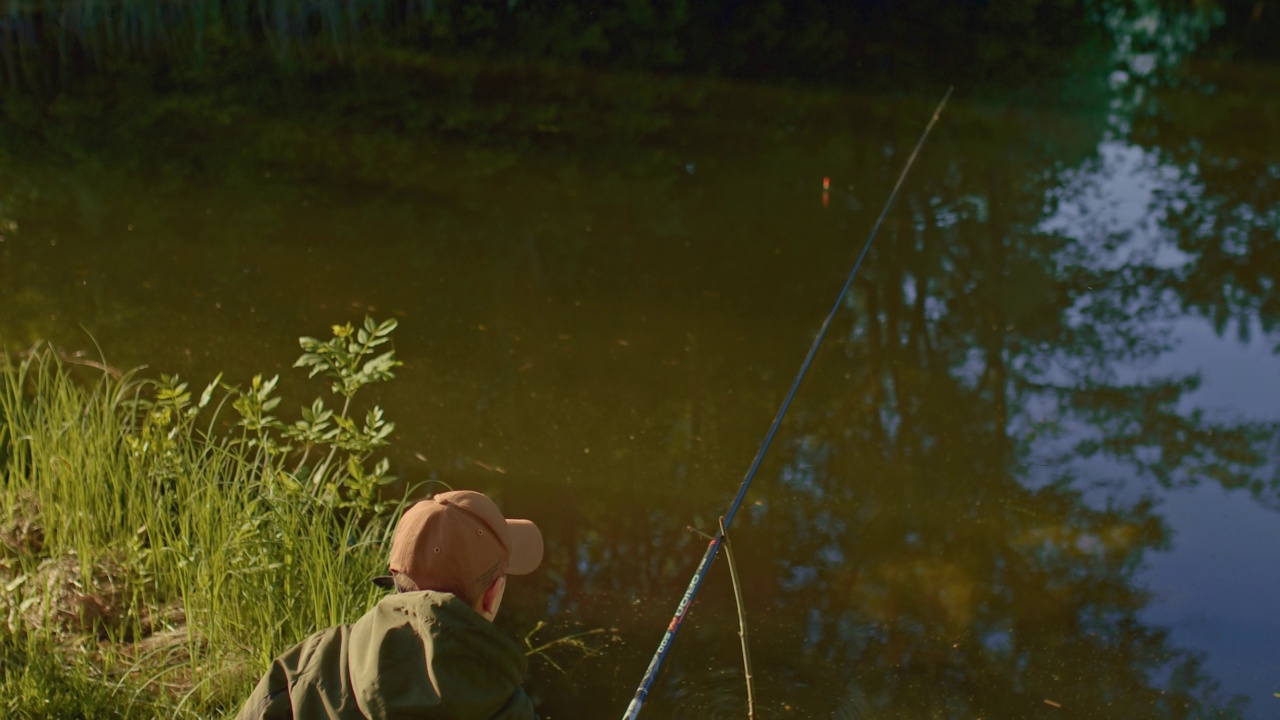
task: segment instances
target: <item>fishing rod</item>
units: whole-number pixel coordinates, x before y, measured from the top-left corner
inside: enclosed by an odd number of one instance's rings
[[[710,542],[651,660],[633,699],[626,710],[623,720],[633,720],[637,718],[667,653],[708,570],[725,539],[727,529],[740,507],[770,445],[837,312],[890,208],[917,156],[945,106],[953,90],[950,86],[941,100],[907,160],[868,237],[810,348],[789,391],[779,409],[756,456],[751,464],[729,509],[722,519],[719,533]]]

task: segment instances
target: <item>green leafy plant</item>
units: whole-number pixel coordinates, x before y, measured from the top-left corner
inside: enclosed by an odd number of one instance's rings
[[[305,492],[321,503],[375,513],[385,508],[377,489],[395,480],[386,457],[369,465],[374,452],[387,445],[395,424],[386,420],[383,409],[376,405],[366,411],[362,419],[352,414],[354,396],[367,385],[392,379],[401,362],[395,359],[395,350],[382,350],[399,324],[394,319],[378,322],[367,316],[359,328],[349,324],[333,325],[331,338],[324,341],[306,335],[298,339],[303,353],[293,367],[309,369],[309,378],[320,376],[331,380],[331,391],[342,399],[341,409],[334,411],[321,396],[300,410],[301,418],[287,425],[272,414],[282,400],[273,394],[278,387],[279,375],[268,379],[256,375],[246,391],[232,389],[236,396],[232,405],[241,418],[237,424],[244,432],[239,441],[257,450],[263,472],[272,482],[270,486],[284,492]],[[296,457],[287,471],[283,461]]]
[[[372,513],[386,509],[378,489],[394,481],[387,458],[371,461],[377,450],[387,445],[396,425],[386,419],[383,409],[375,405],[359,416],[353,412],[353,400],[362,387],[394,378],[394,369],[402,364],[392,350],[384,349],[398,325],[394,318],[380,323],[367,316],[359,328],[348,324],[332,326],[332,338],[323,341],[306,335],[298,339],[303,353],[293,366],[309,370],[308,378],[328,378],[332,392],[341,398],[340,409],[329,408],[322,396],[300,409],[300,418],[288,425],[275,414],[283,400],[277,393],[281,377],[254,376],[245,390],[223,383],[220,373],[194,402],[187,383],[176,376],[162,375],[159,381],[139,384],[138,397],[129,403],[134,412],[132,430],[124,438],[131,457],[154,482],[181,472],[177,440],[193,431],[196,418],[210,404],[218,387],[228,392],[240,434],[224,437],[221,442],[245,447],[269,494],[304,495],[324,504]],[[154,397],[142,397],[141,385],[154,385]],[[218,440],[212,424],[205,432],[211,440]]]
[[[221,380],[221,373],[205,388],[197,402],[193,404],[188,387],[177,375],[161,375],[159,382],[143,382],[133,387],[137,396],[123,406],[132,411],[132,431],[122,435],[131,461],[154,482],[172,477],[181,470],[180,441],[191,432],[193,420],[210,402]],[[154,385],[154,398],[141,397],[141,388],[148,384]]]
[[[355,404],[324,418],[323,403],[307,408],[302,423],[320,427],[313,457],[333,453],[332,470],[314,486],[315,471],[291,472],[307,445],[284,434],[289,427],[277,417],[279,380],[259,377],[240,390],[217,378],[199,394],[175,375],[149,380],[103,369],[95,381],[66,367],[75,361],[45,346],[12,360],[0,353],[0,426],[7,449],[0,464],[0,717],[218,717],[237,708],[274,655],[315,630],[355,619],[377,601],[378,591],[367,581],[383,564],[394,511],[370,514],[358,509],[379,507],[378,478],[388,477],[388,464],[369,455],[392,431],[378,408],[337,423]],[[273,501],[288,492],[290,502]]]

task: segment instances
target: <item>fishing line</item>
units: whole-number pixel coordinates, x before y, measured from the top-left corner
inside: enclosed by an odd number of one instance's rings
[[[739,509],[768,449],[840,306],[920,150],[938,119],[954,88],[948,88],[907,160],[864,245],[813,342],[786,397],[780,407],[759,450],[750,466],[728,511],[723,517],[720,534],[711,540],[653,656],[642,680],[624,716],[624,720],[632,720],[637,717],[669,649],[699,588],[725,537],[725,532]]]

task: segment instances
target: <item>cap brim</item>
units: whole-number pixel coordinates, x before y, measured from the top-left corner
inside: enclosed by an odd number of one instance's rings
[[[380,576],[372,578],[372,583],[380,588],[389,589],[394,589],[395,587],[394,581],[392,577],[388,575],[389,576]]]
[[[509,551],[507,574],[522,575],[533,572],[541,563],[544,551],[544,543],[542,535],[538,527],[532,521],[521,519],[506,519],[511,540]]]

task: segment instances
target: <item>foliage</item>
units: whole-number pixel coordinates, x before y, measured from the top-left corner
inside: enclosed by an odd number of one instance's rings
[[[121,0],[111,3],[71,0],[58,3],[14,2],[0,20],[0,43],[5,49],[2,81],[7,85],[52,90],[86,71],[110,74],[142,66],[173,78],[218,74],[227,59],[250,53],[286,71],[359,63],[384,50],[423,56],[580,63],[626,70],[720,74],[741,77],[857,82],[883,77],[882,69],[982,82],[996,75],[1040,78],[1059,72],[1061,50],[1076,46],[1092,27],[1085,3],[1045,0],[990,4],[933,3],[902,5],[834,0],[800,3],[777,0],[630,0],[620,3],[586,0],[509,2],[504,0],[192,0],[180,4],[158,0]]]
[[[114,687],[93,677],[90,663],[66,664],[57,649],[46,640],[17,638],[0,628],[0,715],[15,720],[61,720],[69,718],[126,720],[130,718],[155,717],[156,709],[130,699],[134,687]]]
[[[309,377],[323,376],[332,380],[332,391],[343,399],[339,411],[328,409],[320,396],[300,411],[301,418],[288,426],[273,414],[283,400],[276,393],[280,376],[267,379],[255,374],[246,390],[223,384],[221,374],[206,387],[194,404],[187,384],[175,376],[162,375],[154,390],[154,399],[139,399],[134,403],[142,419],[124,441],[149,475],[170,475],[176,471],[175,439],[195,431],[194,422],[219,387],[230,393],[232,407],[239,415],[239,435],[225,438],[227,446],[241,446],[243,453],[261,473],[274,498],[293,501],[299,492],[320,503],[374,514],[386,508],[377,490],[395,480],[385,457],[369,467],[368,461],[376,450],[386,446],[396,424],[385,419],[383,409],[373,405],[361,421],[350,414],[354,395],[369,384],[394,378],[393,369],[401,364],[390,349],[371,358],[375,349],[387,343],[398,324],[394,319],[379,323],[368,317],[361,328],[335,324],[332,339],[322,342],[309,336],[298,339],[304,352],[294,366],[310,370]],[[307,465],[313,454],[321,458],[313,465]],[[296,455],[292,470],[284,463]],[[205,432],[213,437],[212,426]]]
[[[379,324],[367,317],[362,328],[354,329],[350,324],[333,327],[333,338],[325,343],[310,337],[302,337],[299,342],[305,353],[295,362],[295,367],[310,368],[309,378],[322,375],[332,379],[332,391],[343,398],[343,409],[336,415],[325,407],[322,399],[317,398],[310,407],[301,409],[303,418],[284,430],[284,436],[302,443],[305,452],[297,467],[302,471],[312,448],[328,445],[329,451],[324,460],[312,469],[305,470],[309,485],[320,490],[320,498],[330,501],[339,498],[340,491],[345,491],[346,499],[337,499],[340,504],[375,511],[382,509],[378,501],[378,488],[394,480],[388,473],[389,461],[384,458],[367,471],[364,463],[376,449],[384,446],[395,425],[384,420],[382,408],[375,406],[367,412],[361,426],[348,413],[352,397],[365,385],[394,378],[392,370],[401,363],[394,359],[394,351],[387,351],[370,358],[376,348],[387,343],[397,324],[394,319]],[[336,469],[332,467],[333,458],[340,449],[346,453],[346,462]]]
[[[156,382],[104,371],[89,383],[77,377],[80,368],[46,347],[6,361],[0,392],[0,425],[10,446],[0,478],[0,594],[0,692],[6,717],[128,717],[132,714],[206,717],[234,711],[270,657],[315,629],[354,619],[377,599],[368,578],[379,569],[391,515],[377,490],[390,476],[386,459],[370,464],[371,452],[385,445],[393,427],[374,406],[361,421],[348,415],[355,393],[369,383],[390,379],[398,363],[390,351],[367,357],[388,341],[396,323],[367,320],[360,330],[341,325],[328,343],[303,338],[305,354],[298,364],[331,379],[344,402],[340,411],[329,411],[318,397],[293,426],[275,418],[277,380],[257,377],[243,390],[215,379],[196,397],[179,377],[165,375]],[[311,451],[325,458],[311,467],[304,460]],[[236,417],[222,417],[228,405]]]

